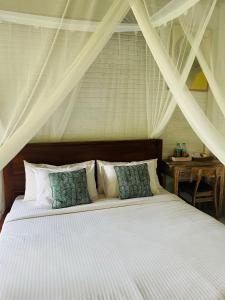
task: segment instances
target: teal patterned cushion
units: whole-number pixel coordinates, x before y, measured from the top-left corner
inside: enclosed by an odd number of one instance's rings
[[[56,209],[78,205],[91,203],[87,187],[86,169],[80,169],[80,170],[68,172],[49,173],[49,178],[52,191],[52,195],[53,199],[52,208]]]
[[[114,167],[117,177],[119,188],[119,193],[120,199],[125,199],[143,197],[151,196],[153,195],[150,188],[150,181],[147,162],[143,164],[141,164],[129,166],[116,166]]]

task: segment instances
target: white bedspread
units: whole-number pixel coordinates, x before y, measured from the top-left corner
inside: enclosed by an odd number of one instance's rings
[[[15,202],[12,212],[8,215],[0,237],[0,300],[65,300],[69,299],[82,300],[91,299],[106,300],[179,299],[210,299],[225,299],[225,226],[182,201],[174,195],[169,194],[140,199],[102,201],[92,204],[58,210],[38,209],[29,203],[19,200]]]

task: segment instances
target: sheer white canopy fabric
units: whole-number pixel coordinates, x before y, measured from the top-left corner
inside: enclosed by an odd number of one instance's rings
[[[8,68],[3,68],[10,74],[1,73],[1,101],[2,105],[1,116],[1,125],[0,170],[4,167],[12,158],[39,130],[50,117],[67,95],[74,95],[73,88],[77,89],[76,85],[80,79],[107,42],[113,33],[117,24],[121,22],[129,8],[128,2],[120,1],[101,1],[95,0],[90,3],[81,0],[73,1],[50,1],[46,2],[36,1],[34,6],[30,1],[1,1],[1,9],[16,11],[22,9],[23,12],[32,13],[50,14],[56,17],[53,29],[37,28],[9,23],[0,23],[1,36],[3,40],[9,38],[10,42],[5,44],[9,46],[5,52],[4,46],[1,50],[9,56],[1,56],[1,64],[7,64]],[[64,19],[75,17],[78,12],[81,19],[99,21],[96,32],[84,31],[67,32],[62,29]],[[69,105],[61,121],[61,132],[68,118],[69,110]],[[72,84],[66,88],[62,88],[64,79],[70,77]],[[10,90],[7,82],[10,78],[13,84]],[[2,177],[1,175],[0,190],[0,196],[2,196]],[[26,56],[26,52],[32,50],[33,55]],[[75,66],[74,79],[71,71]],[[21,79],[21,83],[28,82],[25,86],[19,83]],[[1,201],[1,211],[3,208],[3,201]],[[17,76],[13,76],[15,69]],[[68,51],[64,51],[68,45]],[[72,106],[72,101],[68,100]],[[57,104],[56,97],[59,100]],[[30,60],[26,61],[29,56]]]
[[[186,86],[183,87],[183,81],[167,52],[160,41],[160,39],[152,25],[147,12],[143,3],[141,0],[129,0],[130,3],[135,16],[151,51],[174,97],[181,110],[193,129],[208,148],[225,164],[225,138],[216,129],[199,106]]]
[[[0,149],[0,153],[2,158],[0,162],[0,168],[2,169],[7,163],[38,131],[45,123],[76,85],[88,68],[93,62],[97,56],[101,51],[113,33],[118,23],[119,24],[129,9],[128,3],[120,0],[115,0],[112,5],[108,10],[102,22],[99,23],[95,32],[88,39],[82,48],[79,42],[79,50],[73,61],[70,61],[70,64],[64,66],[64,71],[60,74],[60,78],[58,82],[52,86],[50,90],[44,91],[40,88],[39,91],[39,100],[34,103],[31,109],[23,122],[8,138],[2,145]],[[49,49],[48,54],[40,73],[38,74],[38,78],[34,85],[36,87],[40,79],[44,77],[43,72],[51,56],[52,49],[54,50],[60,27],[59,25],[52,43]],[[28,103],[33,95],[33,88],[31,94],[31,95],[28,99]],[[82,36],[81,41],[86,39]],[[65,13],[63,13],[63,18],[65,17]],[[49,72],[52,72],[49,66]],[[61,18],[60,24],[63,22]],[[68,8],[66,7],[64,11]],[[48,100],[46,101],[46,96]]]
[[[220,24],[217,23],[223,21],[223,17],[218,17],[218,10],[222,10],[222,5],[215,7],[217,1],[211,1],[207,4],[211,6],[206,16],[206,17],[201,20],[202,24],[199,28],[198,33],[195,34],[195,38],[189,30],[190,20],[185,16],[178,19],[184,34],[188,41],[191,47],[189,58],[191,58],[191,51],[192,53],[192,58],[196,56],[199,63],[209,84],[210,90],[209,96],[212,95],[213,97],[212,101],[209,101],[210,111],[216,110],[216,106],[220,110],[219,115],[222,113],[225,118],[225,100],[223,87],[224,85],[221,81],[222,76],[215,77],[214,70],[216,66],[216,59],[222,58],[222,53],[221,49],[224,42],[224,38],[222,34],[218,40],[218,38],[217,31],[224,27]],[[160,123],[165,125],[170,119],[175,109],[176,105],[176,101],[170,101],[169,105],[166,112],[163,117],[165,121]],[[181,73],[185,83],[190,71],[190,62],[188,68],[188,62],[186,65],[186,72]],[[206,31],[209,20],[212,28]],[[219,62],[217,70],[220,69],[223,64]],[[200,2],[199,8],[203,11],[204,7],[203,8]],[[163,131],[164,127],[159,128],[159,133]],[[197,12],[196,16],[199,16],[200,12],[195,11]],[[205,41],[203,38],[203,32],[205,35]],[[218,117],[217,119],[222,119],[224,118]],[[213,52],[215,56],[213,60]],[[218,41],[222,43],[219,45]],[[217,51],[221,52],[219,55]],[[214,16],[213,14],[214,10],[215,11]],[[214,18],[211,18],[212,14]],[[212,29],[213,31],[213,37],[212,34]],[[204,6],[206,3],[204,1]],[[196,27],[195,30],[196,33]]]
[[[211,26],[212,30],[210,36],[210,54],[206,56],[202,49],[197,53],[199,62],[205,73],[208,81],[210,89],[208,95],[209,99],[208,110],[208,115],[211,120],[217,129],[225,136],[225,95],[225,55],[224,57],[225,49],[225,35],[224,37],[225,20],[224,16],[225,12],[225,3],[222,2],[218,5],[216,13],[213,18]]]
[[[158,11],[151,17],[151,21],[152,25],[156,27],[161,25],[166,24],[172,20],[173,20],[181,16],[185,13],[196,4],[201,0],[189,0],[185,1],[181,0],[173,0],[169,2]],[[146,4],[147,0],[143,2]]]
[[[31,26],[15,25],[18,19],[21,25],[24,13],[20,19],[17,14],[16,21],[11,18],[12,24],[4,23],[4,33],[9,33],[10,41],[8,48],[8,64],[10,68],[18,68],[16,79],[16,90],[11,90],[12,94],[11,97],[15,99],[15,108],[11,110],[10,102],[4,106],[3,120],[6,125],[1,141],[3,151],[5,146],[10,140],[15,145],[12,141],[11,137],[20,136],[18,129],[26,136],[26,130],[31,127],[26,125],[29,114],[33,124],[32,135],[37,132],[42,123],[38,119],[38,124],[34,125],[33,121],[37,118],[36,110],[41,116],[40,102],[50,94],[55,81],[59,80],[62,73],[72,62],[75,56],[80,53],[83,46],[91,35],[92,30],[71,32],[63,30],[67,16],[72,14],[79,7],[82,12],[83,6],[76,0],[76,7],[71,9],[72,2],[67,1],[62,8],[62,18],[54,19],[55,27],[46,29],[45,27],[35,28]],[[158,136],[158,127],[165,128],[162,121],[165,112],[167,112],[165,102],[170,93],[160,72],[156,64],[153,66],[151,53],[146,48],[146,75],[145,79],[146,89],[147,124],[145,129],[143,129],[143,137],[154,137]],[[48,136],[48,140],[60,140],[64,133],[68,123],[76,109],[75,102],[80,89],[76,86],[52,118],[48,119],[48,125],[43,128],[39,133]],[[30,41],[25,50],[26,57],[30,57],[25,66],[22,65],[23,59],[14,55],[15,44],[19,46],[18,52],[23,54],[23,43],[24,39]],[[102,3],[97,1],[93,7],[89,7],[84,19],[94,19],[93,14]],[[160,29],[161,35],[166,37],[167,47],[170,47],[171,27],[167,30]],[[159,10],[155,19],[159,23],[165,16],[165,12],[162,7],[162,16]],[[178,64],[182,65],[183,52],[186,50],[184,46],[179,52]],[[120,137],[132,138],[133,136],[128,133]],[[21,69],[25,72],[23,76],[18,76]],[[151,77],[152,72],[156,75],[157,79]],[[34,55],[29,56],[30,47]],[[27,76],[25,88],[24,87],[24,77]],[[116,132],[115,139],[120,136],[119,132]],[[38,58],[33,63],[33,56]],[[19,143],[17,139],[16,144],[19,150]],[[9,97],[6,90],[5,99]],[[73,41],[79,39],[79,44]],[[41,42],[39,49],[36,45]],[[14,59],[13,63],[10,63],[10,59]],[[54,111],[57,106],[54,102]],[[13,156],[8,152],[8,157]],[[4,14],[4,18],[10,14]],[[169,13],[171,19],[171,9]],[[58,11],[56,15],[61,15]],[[28,17],[24,17],[26,22]],[[13,69],[9,71],[13,74]],[[120,125],[120,130],[124,127]],[[47,26],[44,22],[43,26]]]
[[[222,90],[214,76],[213,71],[211,70],[209,65],[206,60],[201,50],[202,49],[199,49],[196,54],[196,56],[203,71],[205,76],[206,76],[208,82],[212,93],[217,104],[221,111],[225,118],[225,98]],[[191,44],[193,44],[193,39],[185,30],[186,35],[188,38]]]
[[[186,15],[180,15],[177,21],[175,18],[175,22],[172,21],[168,26],[161,28],[161,32],[164,32],[164,36],[169,36],[170,46],[173,50],[172,49],[171,57],[177,69],[181,75],[182,80],[184,85],[187,80],[192,66],[204,36],[205,31],[215,8],[217,0],[211,1],[204,1],[204,6],[202,7],[201,3],[192,7],[193,8],[184,14]],[[157,137],[160,136],[171,118],[177,105],[175,100],[173,99],[170,91],[169,91],[163,104],[163,108],[161,108],[161,113],[158,115],[157,124],[155,128],[153,137]],[[168,50],[168,41],[165,42],[161,34],[161,40],[166,48]],[[185,30],[182,31],[183,28],[179,25],[178,21],[183,24],[186,24]],[[186,35],[194,37],[192,39],[191,48],[189,44],[190,40]],[[144,0],[145,8],[148,7]],[[168,27],[170,27],[170,34],[168,31]],[[149,17],[149,7],[147,11]],[[201,13],[201,18],[198,17]]]
[[[94,0],[90,1],[76,0],[37,1],[19,0],[10,1],[2,0],[0,7],[0,38],[2,42],[0,48],[0,62],[4,72],[0,72],[0,92],[1,100],[0,123],[0,170],[8,163],[26,143],[36,136],[37,140],[44,136],[53,141],[63,139],[66,131],[70,131],[74,139],[98,139],[151,138],[160,136],[172,115],[177,103],[195,132],[206,145],[221,161],[225,164],[225,141],[200,108],[185,85],[196,55],[205,73],[220,108],[224,112],[224,100],[220,82],[214,76],[211,65],[206,60],[204,49],[204,34],[215,8],[217,0],[128,0]],[[85,88],[87,83],[92,89],[93,94],[97,86],[99,100],[92,103]],[[132,57],[129,66],[122,62],[128,56]],[[92,71],[92,66],[97,60],[100,69]],[[91,111],[92,107],[98,108],[94,119]],[[107,89],[100,83],[107,80]],[[108,59],[108,66],[106,72],[107,56],[114,58]],[[111,51],[107,44],[115,46]],[[91,126],[97,118],[96,127]],[[135,16],[129,11],[131,7]],[[92,120],[86,123],[85,118]],[[84,111],[89,108],[89,114]],[[88,69],[87,77],[84,76]],[[101,99],[105,97],[105,102]]]
[[[212,1],[205,1],[203,8],[200,2],[199,5],[193,6],[192,9],[187,12],[179,17],[175,24],[171,23],[172,32],[170,36],[170,41],[173,40],[172,45],[172,50],[171,57],[177,69],[181,75],[182,80],[184,85],[188,78],[191,69],[195,59],[197,52],[201,52],[199,48],[203,40],[204,34],[211,17],[215,8],[217,0]],[[160,136],[171,118],[174,112],[177,105],[176,101],[173,99],[173,95],[169,92],[163,107],[164,107],[163,112],[160,117],[158,121],[158,125],[154,133],[156,137]],[[184,30],[183,26],[179,26],[179,23],[183,24],[186,23],[185,30]],[[190,36],[193,36],[190,44]],[[201,13],[201,18],[198,17]],[[167,44],[166,46],[167,50],[168,48]],[[162,29],[165,31],[165,28]]]

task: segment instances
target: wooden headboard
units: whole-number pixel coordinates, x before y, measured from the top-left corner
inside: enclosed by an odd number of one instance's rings
[[[149,140],[139,140],[117,141],[80,142],[45,143],[39,143],[27,144],[12,160],[3,170],[5,198],[5,208],[6,214],[10,209],[13,202],[18,195],[24,194],[25,186],[25,176],[23,160],[35,163],[43,163],[59,165],[80,162],[95,159],[99,159],[109,161],[126,161],[143,160],[157,158],[159,159],[158,168],[158,173],[160,173],[160,162],[162,158],[162,140],[158,139],[151,139]]]

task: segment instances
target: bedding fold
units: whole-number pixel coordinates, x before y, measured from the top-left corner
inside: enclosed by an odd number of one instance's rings
[[[72,206],[60,209],[41,208],[37,207],[33,201],[26,201],[16,200],[10,214],[8,214],[5,220],[5,223],[14,221],[19,220],[49,216],[68,214],[79,213],[90,211],[100,210],[105,209],[111,209],[119,207],[123,207],[135,205],[150,205],[156,203],[164,202],[169,201],[180,201],[180,198],[174,195],[168,193],[164,195],[157,195],[153,197],[136,198],[127,200],[120,200],[117,198],[97,201],[93,203],[81,205]]]

